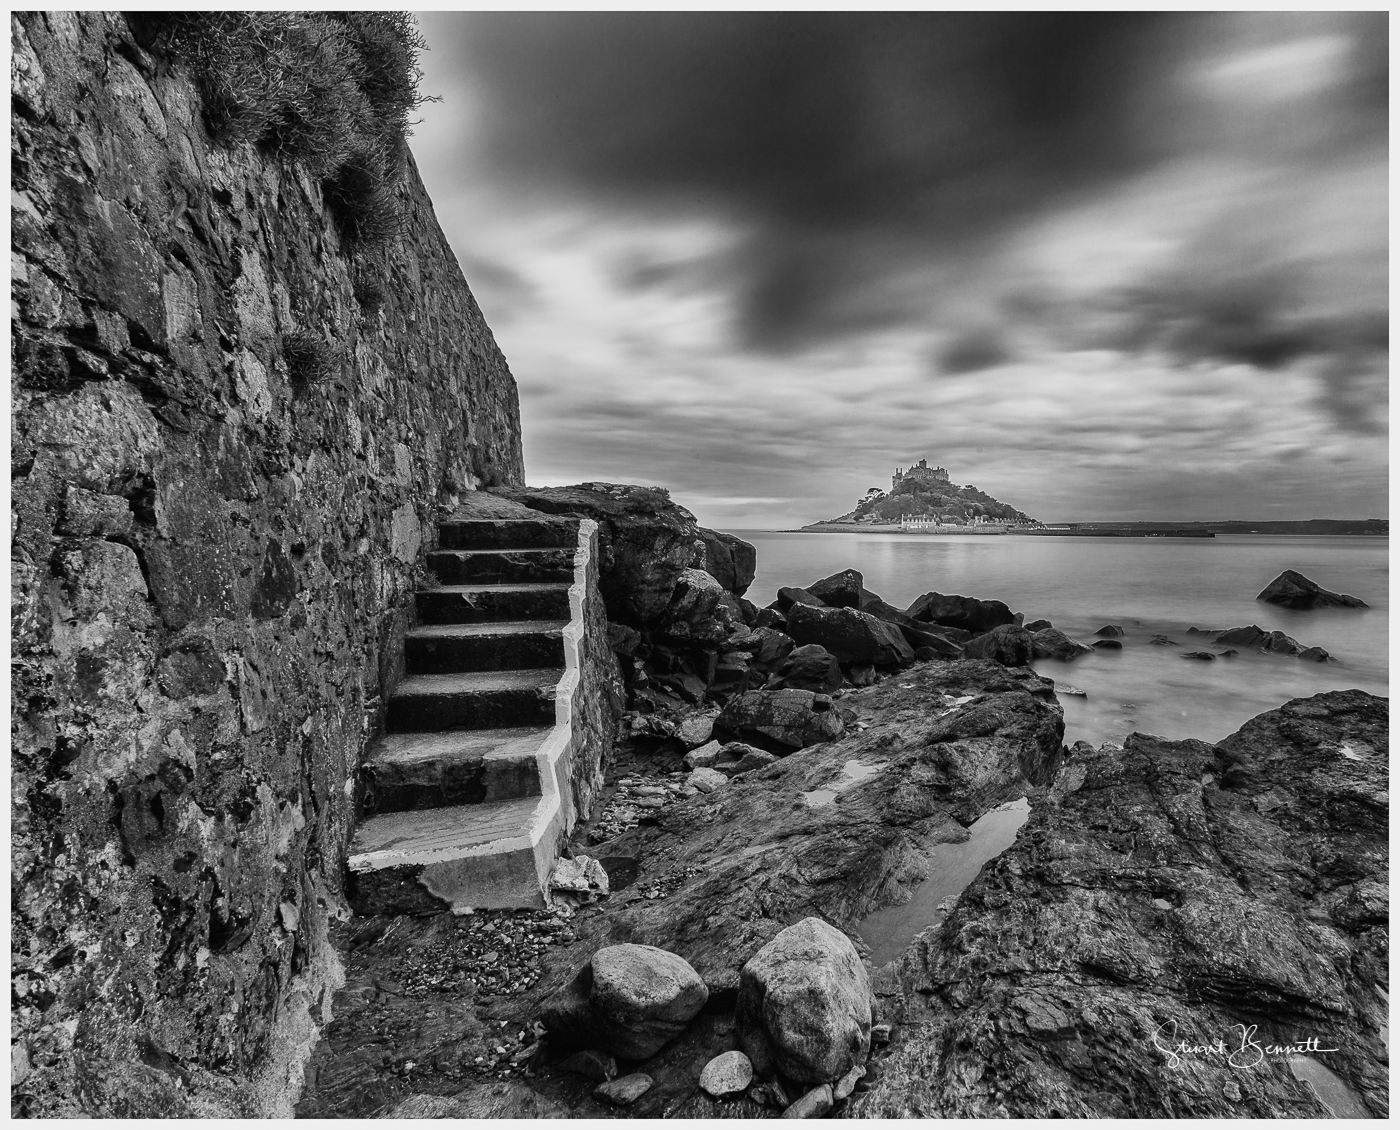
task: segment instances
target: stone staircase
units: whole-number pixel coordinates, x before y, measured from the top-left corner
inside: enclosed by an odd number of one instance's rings
[[[570,772],[574,741],[574,696],[579,692],[588,560],[596,536],[594,522],[564,519],[491,519],[455,517],[439,526],[439,548],[427,554],[426,567],[440,582],[415,593],[416,624],[404,638],[404,675],[387,703],[386,733],[367,753],[356,782],[362,816],[349,851],[347,893],[356,913],[422,913],[451,909],[541,906],[550,870],[574,817]]]

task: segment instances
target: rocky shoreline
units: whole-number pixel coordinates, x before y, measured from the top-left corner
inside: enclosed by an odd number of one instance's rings
[[[1293,700],[1215,745],[1135,734],[1122,746],[1066,748],[1055,684],[1026,666],[1053,627],[1030,632],[1004,604],[930,593],[903,612],[885,605],[850,569],[756,608],[741,596],[752,576],[752,548],[700,532],[686,512],[638,489],[592,486],[510,494],[513,502],[604,514],[612,588],[610,627],[625,695],[617,749],[590,820],[576,831],[550,911],[357,922],[344,927],[347,979],[298,1113],[309,1115],[588,1117],[1305,1117],[1386,1114],[1387,702],[1355,690]],[[860,928],[871,912],[907,902],[941,848],[966,841],[978,817],[1025,796],[1031,815],[1016,837],[894,961],[875,967]]]

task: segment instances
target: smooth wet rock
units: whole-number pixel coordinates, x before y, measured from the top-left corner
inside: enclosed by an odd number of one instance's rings
[[[1009,607],[999,600],[987,600],[929,592],[916,599],[906,611],[913,619],[964,630],[974,634],[985,633],[999,626],[1014,624],[1014,616]]]
[[[1306,661],[1325,663],[1331,658],[1330,654],[1324,649],[1317,646],[1312,646],[1304,649],[1298,653],[1298,659]]]
[[[990,660],[1012,668],[1028,665],[1034,657],[1034,639],[1024,628],[1013,625],[1002,625],[986,633],[974,637],[963,646],[964,657]]]
[[[870,1048],[871,989],[868,975],[849,937],[820,919],[811,916],[782,931],[747,962],[740,974],[736,1022],[740,1044],[761,1075],[771,1075],[775,1069],[791,1080],[816,1083],[838,1079],[854,1065],[863,1062]]]
[[[1105,625],[1099,629],[1094,633],[1097,637],[1110,638],[1123,637],[1125,634],[1123,628],[1117,625]]]
[[[1162,634],[1154,634],[1150,640],[1150,644],[1157,646],[1180,646],[1177,642]]]
[[[574,979],[546,1001],[540,1017],[551,1037],[564,1046],[595,1047],[623,1058],[641,1060],[649,1058],[672,1039],[679,1035],[709,997],[704,983],[684,958],[654,946],[625,943],[600,948]]]
[[[723,1053],[708,1062],[702,1071],[699,1080],[699,1087],[714,1098],[724,1098],[740,1093],[748,1088],[754,1077],[753,1067],[748,1057],[741,1051],[736,1050]]]
[[[1256,599],[1291,609],[1300,610],[1324,607],[1368,607],[1367,603],[1356,597],[1327,591],[1300,573],[1291,569],[1284,571],[1272,581],[1257,595]]]
[[[594,1097],[615,1106],[629,1106],[653,1087],[653,1077],[643,1073],[634,1073],[604,1083],[595,1088],[593,1092]]]
[[[1203,651],[1195,651],[1191,652],[1182,653],[1183,658],[1206,661],[1214,661],[1216,657],[1214,653]]]
[[[1102,650],[1122,650],[1123,645],[1120,640],[1112,638],[1102,638],[1094,641],[1091,646],[1095,649]]]
[[[1048,620],[1043,618],[1033,620],[1022,625],[1032,634],[1052,628],[1053,624]]]
[[[1054,627],[1048,627],[1035,631],[1031,631],[1033,654],[1034,658],[1050,658],[1067,660],[1091,653],[1092,648],[1072,639]]]
[[[845,730],[845,724],[829,696],[802,690],[782,689],[746,692],[735,696],[723,709],[717,721],[719,728],[745,742],[781,755],[804,747],[838,738]]]
[[[913,651],[898,628],[867,613],[851,608],[827,609],[795,604],[788,612],[788,634],[799,644],[818,644],[832,654],[840,664],[870,663],[880,667],[899,667],[914,662]]]
[[[806,1093],[784,1111],[781,1117],[798,1119],[819,1118],[829,1113],[834,1105],[832,1087],[828,1084],[822,1084]]]

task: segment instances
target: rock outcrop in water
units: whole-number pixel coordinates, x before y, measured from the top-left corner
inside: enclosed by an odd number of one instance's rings
[[[901,969],[905,1022],[879,1082],[854,1109],[868,1116],[1011,1117],[1319,1117],[1328,1112],[1271,1047],[1296,1047],[1334,1072],[1374,1117],[1387,1114],[1387,1004],[1387,702],[1356,690],[1300,699],[1260,716],[1217,745],[1133,735],[1123,750],[1077,747],[1014,844],[966,890],[946,923],[907,952]],[[1202,1050],[1220,1040],[1225,1053]]]
[[[1283,572],[1266,586],[1255,599],[1296,610],[1330,607],[1368,607],[1367,603],[1356,597],[1327,591],[1299,572],[1290,569]]]

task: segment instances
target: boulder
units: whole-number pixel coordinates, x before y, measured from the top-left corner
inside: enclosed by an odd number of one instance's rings
[[[729,533],[711,530],[702,527],[698,530],[700,539],[704,544],[704,568],[727,590],[737,597],[741,597],[752,583],[756,570],[756,550],[753,545]]]
[[[1300,660],[1318,662],[1327,662],[1331,657],[1329,653],[1321,647],[1314,646],[1306,648],[1297,654]]]
[[[735,1021],[740,1044],[760,1076],[770,1076],[776,1071],[794,1081],[818,1084],[838,1080],[867,1057],[870,1048],[871,992],[869,977],[850,939],[843,933],[817,917],[809,917],[781,931],[741,969]]]
[[[750,623],[753,628],[769,628],[781,631],[786,627],[786,616],[774,606],[769,606],[758,611]]]
[[[712,740],[694,749],[685,755],[683,762],[689,769],[712,768],[721,756],[721,743],[716,740]]]
[[[686,779],[686,784],[702,793],[711,793],[727,784],[729,779],[727,775],[714,768],[707,768],[701,767],[693,770]]]
[[[733,626],[742,620],[730,603],[733,599],[716,579],[702,569],[686,568],[678,576],[670,602],[660,624],[662,631],[673,640],[690,641],[713,645],[728,639]]]
[[[1093,633],[1097,636],[1107,638],[1112,638],[1123,637],[1125,633],[1121,626],[1111,625],[1105,625]]]
[[[725,745],[712,768],[730,777],[774,764],[780,759],[776,755],[741,742],[732,742]]]
[[[858,570],[847,569],[807,586],[806,591],[831,607],[860,608],[863,594],[863,576]]]
[[[1004,602],[928,592],[916,599],[907,609],[907,613],[916,620],[962,629],[975,635],[985,633],[999,626],[1014,624],[1014,615]]]
[[[624,943],[599,949],[572,980],[546,1001],[540,1017],[551,1038],[563,1047],[592,1047],[626,1059],[643,1060],[651,1057],[665,1044],[680,1034],[708,999],[708,991],[696,971],[680,956],[653,946]]]
[[[844,733],[845,725],[830,696],[797,689],[747,691],[734,697],[723,709],[717,721],[719,727],[739,739],[774,753],[785,754],[814,744],[834,740]]]
[[[634,1073],[601,1084],[593,1090],[594,1097],[615,1106],[627,1106],[634,1102],[654,1086],[652,1077],[643,1073]]]
[[[805,644],[792,651],[779,668],[770,687],[789,687],[829,694],[841,687],[843,676],[836,658],[820,644]]]
[[[799,644],[819,644],[834,656],[840,664],[871,663],[881,667],[903,666],[914,661],[913,651],[897,627],[853,608],[828,609],[795,604],[788,612],[788,634]]]
[[[784,632],[773,628],[755,627],[748,633],[735,641],[735,646],[751,655],[753,666],[766,669],[772,668],[783,660],[795,647],[794,640]]]
[[[638,630],[626,625],[608,622],[607,626],[609,646],[617,655],[630,656],[634,655],[642,642],[642,636]]]
[[[677,737],[689,750],[705,744],[710,740],[716,713],[697,713],[689,716],[682,720],[677,729]]]
[[[832,1110],[834,1103],[833,1089],[830,1084],[822,1084],[806,1093],[784,1110],[782,1118],[802,1119],[823,1117]]]
[[[1034,658],[1050,658],[1068,660],[1092,651],[1091,647],[1073,640],[1057,629],[1048,627],[1035,631],[1027,630],[1031,635]]]
[[[1111,638],[1096,639],[1092,644],[1091,647],[1098,650],[1105,650],[1114,651],[1123,649],[1123,645],[1120,640]]]
[[[1158,646],[1180,646],[1177,642],[1162,634],[1155,634],[1149,642],[1153,645]]]
[[[778,588],[775,602],[770,606],[786,615],[794,605],[807,605],[819,607],[825,607],[825,603],[819,598],[804,589],[790,586]]]
[[[1256,625],[1249,625],[1229,629],[1218,635],[1214,644],[1238,647],[1250,647],[1258,650],[1291,655],[1297,655],[1305,649],[1299,642],[1280,631],[1267,631]]]
[[[1033,634],[1053,627],[1052,623],[1045,619],[1037,619],[1023,625],[1025,628]]]
[[[1182,657],[1192,659],[1206,661],[1214,661],[1216,657],[1214,653],[1203,651],[1191,651],[1193,652],[1182,653]]]
[[[851,686],[859,688],[873,685],[879,680],[874,664],[850,664],[847,673],[847,679]],[[916,659],[929,659],[936,658],[936,654],[930,649],[921,648],[916,650],[915,655]],[[922,656],[919,652],[926,652]]]
[[[971,639],[963,648],[965,658],[987,659],[1011,667],[1026,666],[1034,657],[1034,638],[1024,628],[1006,624]]]
[[[888,604],[877,595],[862,588],[859,610],[898,627],[906,642],[917,652],[921,648],[931,649],[932,654],[921,658],[960,658],[962,653],[960,644],[949,635],[957,629],[943,628],[935,632],[930,624],[917,621],[906,612]]]
[[[733,1050],[722,1054],[710,1060],[702,1070],[699,1080],[699,1087],[714,1098],[723,1098],[743,1092],[748,1088],[754,1077],[753,1065],[742,1051]]]
[[[1368,607],[1367,603],[1353,596],[1331,592],[1324,589],[1302,574],[1290,569],[1284,571],[1272,581],[1257,595],[1256,599],[1291,609],[1300,610],[1322,607]]]

